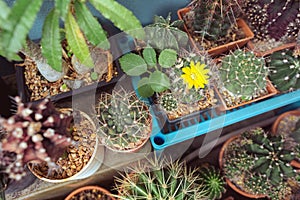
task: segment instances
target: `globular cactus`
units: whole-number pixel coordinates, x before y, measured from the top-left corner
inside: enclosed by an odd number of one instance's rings
[[[267,65],[270,70],[270,79],[275,86],[276,86],[278,90],[283,92],[296,90],[300,88],[300,56],[294,55],[292,49],[288,49],[276,52],[275,52],[268,57],[267,61]]]
[[[68,146],[72,144],[70,136],[70,125],[72,120],[71,116],[63,114],[56,110],[54,106],[49,99],[46,99],[37,104],[32,104],[30,103],[26,104],[22,103],[19,97],[16,97],[15,100],[18,106],[16,114],[7,119],[1,118],[0,122],[6,132],[6,136],[2,141],[2,152],[8,151],[16,154],[16,158],[11,165],[7,166],[6,170],[10,178],[15,179],[20,179],[25,174],[23,173],[24,165],[28,162],[46,162],[50,165],[55,162]]]
[[[192,23],[192,27],[195,34],[199,34],[202,38],[202,40],[216,41],[226,36],[231,28],[235,25],[235,15],[233,12],[233,8],[237,1],[225,0],[222,1],[218,0],[200,0],[194,2],[192,6],[194,14],[194,18]]]
[[[221,63],[220,72],[220,78],[225,89],[229,91],[233,95],[231,96],[241,97],[248,100],[255,98],[261,94],[266,92],[266,88],[267,82],[266,78],[268,74],[268,69],[265,64],[265,62],[263,58],[256,57],[253,52],[246,52],[242,50],[238,49],[223,58]]]
[[[162,94],[162,96],[160,98],[160,104],[164,109],[164,110],[168,112],[168,111],[172,111],[177,109],[178,105],[178,101],[177,100],[173,95],[172,93],[165,93],[167,94]]]
[[[119,199],[130,199],[132,200],[137,199],[146,200],[150,199],[161,200],[171,200],[175,199],[180,200],[196,200],[207,199],[205,195],[207,191],[205,191],[200,187],[199,182],[199,177],[196,170],[190,169],[185,163],[181,163],[177,162],[172,163],[168,161],[164,163],[160,161],[158,162],[145,163],[133,168],[133,172],[122,175],[122,178],[117,178],[117,183],[116,188],[119,193]]]
[[[224,179],[221,174],[220,170],[217,169],[213,166],[209,166],[211,165],[207,166],[200,167],[199,171],[198,169],[201,186],[199,186],[203,188],[203,191],[207,191],[206,195],[208,200],[221,199],[223,193],[224,194],[226,191],[226,187],[225,189],[226,183]]]
[[[96,108],[97,116],[100,126],[100,132],[102,135],[102,142],[109,147],[113,149],[118,150],[124,151],[136,148],[143,143],[148,139],[151,131],[152,122],[152,118],[150,114],[149,110],[146,104],[144,103],[136,96],[134,91],[128,92],[123,89],[114,90],[112,94],[106,93],[102,93],[99,100],[98,104]]]

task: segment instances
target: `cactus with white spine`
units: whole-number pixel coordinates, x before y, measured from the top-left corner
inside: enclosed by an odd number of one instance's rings
[[[294,51],[291,49],[288,49],[276,52],[272,54],[271,54],[267,61],[268,68],[270,69],[270,79],[274,84],[278,90],[283,92],[296,90],[300,88],[300,56],[294,54]]]
[[[238,49],[223,58],[220,69],[220,77],[225,89],[229,91],[233,96],[241,97],[245,99],[252,99],[258,96],[266,90],[267,81],[266,78],[268,74],[268,68],[265,66],[265,62],[263,58],[256,57],[253,52],[246,52],[242,50]]]

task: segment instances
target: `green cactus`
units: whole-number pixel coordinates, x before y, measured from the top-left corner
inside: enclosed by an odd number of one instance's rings
[[[98,104],[96,108],[97,116],[100,126],[99,130],[103,137],[102,142],[109,147],[113,149],[124,151],[129,150],[135,148],[143,143],[148,138],[151,131],[152,119],[148,107],[136,96],[134,91],[128,92],[123,89],[118,90],[114,90],[112,94],[106,93],[102,93],[99,100]]]
[[[225,181],[221,175],[220,171],[213,166],[209,165],[210,166],[206,166],[202,167],[198,170],[200,178],[200,182],[203,184],[201,186],[205,192],[206,190],[207,192],[206,196],[207,196],[209,200],[219,199],[223,196],[221,195],[226,192],[226,188],[225,187],[226,183]]]
[[[145,163],[134,168],[132,173],[127,173],[123,175],[122,179],[117,178],[117,183],[116,188],[119,192],[118,199],[135,200],[135,199],[146,200],[152,199],[159,200],[175,200],[173,199],[182,200],[198,200],[205,199],[205,195],[207,191],[203,191],[203,188],[200,187],[198,183],[199,181],[199,177],[196,170],[191,170],[186,164],[177,162],[172,163],[170,162],[165,163],[162,161],[151,161],[151,163]]]
[[[233,95],[231,96],[241,97],[248,100],[252,99],[258,96],[266,91],[267,82],[266,78],[268,74],[268,69],[265,65],[264,59],[256,57],[253,52],[245,52],[239,49],[238,49],[223,58],[220,69],[220,77],[225,89],[229,91]]]
[[[300,56],[294,55],[293,54],[293,50],[289,49],[288,49],[272,53],[267,61],[268,68],[270,69],[270,79],[274,84],[277,88],[279,90],[283,92],[294,90],[296,90],[300,88]]]
[[[174,97],[172,93],[167,93],[163,94],[160,98],[160,105],[167,111],[172,111],[176,109],[177,109],[178,105],[177,99]]]

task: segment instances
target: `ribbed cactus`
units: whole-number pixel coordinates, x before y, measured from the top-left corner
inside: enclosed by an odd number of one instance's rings
[[[209,200],[219,199],[223,196],[221,195],[226,192],[226,188],[225,187],[226,183],[219,170],[217,169],[213,166],[205,166],[203,167],[202,167],[198,170],[200,179],[201,186],[203,190],[207,192],[206,195]]]
[[[63,114],[56,110],[54,106],[49,99],[46,99],[37,104],[32,104],[30,103],[26,104],[22,103],[19,97],[16,97],[15,100],[18,106],[16,114],[7,119],[1,118],[0,122],[7,134],[2,143],[2,147],[1,151],[5,152],[6,151],[17,154],[16,159],[11,165],[7,166],[5,172],[9,174],[9,178],[20,180],[24,174],[23,172],[25,164],[30,161],[39,162],[45,161],[49,164],[53,164],[59,157],[63,153],[65,148],[72,144],[70,136],[70,125],[72,120],[72,116]]]
[[[288,49],[280,51],[272,53],[270,56],[267,60],[267,65],[270,70],[270,79],[272,82],[277,88],[279,90],[283,92],[288,91],[296,90],[300,88],[300,56],[294,55],[293,54],[293,50],[291,49]]]
[[[145,163],[144,164],[134,168],[132,173],[127,173],[123,175],[122,179],[117,179],[117,189],[119,193],[119,199],[136,200],[136,199],[147,200],[151,199],[160,200],[196,200],[206,199],[206,192],[200,186],[198,182],[199,178],[196,170],[191,170],[186,164],[177,162],[172,163],[162,164],[161,162]]]
[[[201,35],[203,39],[206,39],[210,41],[215,41],[227,35],[231,27],[233,27],[235,23],[235,15],[233,12],[233,7],[237,1],[225,0],[222,1],[218,0],[199,0],[194,2],[193,6],[194,18],[192,24],[193,30],[195,34]]]
[[[255,97],[260,96],[260,94],[265,92],[266,90],[267,81],[266,78],[268,74],[268,68],[265,66],[265,62],[263,58],[256,57],[253,52],[246,52],[238,49],[223,58],[220,69],[220,76],[223,86],[224,84],[225,89],[229,91],[233,96],[241,97],[245,99],[252,99]]]
[[[176,109],[177,109],[178,105],[178,101],[177,100],[173,95],[172,93],[164,93],[166,94],[162,94],[162,96],[160,98],[160,104],[164,109],[164,110],[168,112],[168,111],[172,111]]]
[[[100,131],[102,135],[102,142],[109,147],[116,150],[128,150],[133,149],[142,144],[149,137],[151,130],[152,123],[152,119],[148,108],[146,104],[144,103],[136,96],[134,91],[128,92],[123,89],[118,90],[114,90],[112,94],[106,93],[102,93],[99,100],[98,104],[96,108],[97,116],[100,126]]]
[[[273,38],[277,40],[281,39],[283,37],[296,39],[298,32],[300,26],[300,13],[299,4],[300,4],[298,0],[286,0],[282,1],[276,0],[247,0],[246,4],[244,7],[245,15],[252,28],[252,29],[255,34],[256,38],[263,40],[268,38]]]

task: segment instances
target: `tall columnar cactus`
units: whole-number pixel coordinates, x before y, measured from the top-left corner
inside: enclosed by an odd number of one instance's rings
[[[134,91],[128,92],[123,89],[118,90],[114,90],[112,94],[106,93],[102,93],[98,104],[96,109],[97,113],[97,117],[99,121],[100,127],[100,131],[103,135],[102,142],[112,149],[121,150],[128,150],[133,149],[142,144],[149,136],[151,131],[152,119],[148,108],[146,104],[144,103],[136,96]]]
[[[200,186],[198,182],[199,178],[196,170],[191,170],[186,164],[177,162],[171,163],[154,162],[150,164],[146,163],[141,166],[133,168],[133,173],[127,173],[123,175],[122,179],[117,179],[117,189],[119,192],[119,199],[140,199],[171,200],[175,199],[180,200],[196,200],[206,199],[205,192]]]
[[[237,1],[225,0],[222,1],[218,0],[200,0],[202,1],[196,0],[198,1],[194,1],[193,8],[194,13],[194,17],[192,25],[194,32],[201,35],[203,39],[206,39],[211,41],[215,41],[227,35],[229,30],[235,23],[235,15],[233,12],[233,8]]]
[[[278,90],[283,91],[287,91],[296,90],[300,88],[300,56],[298,56],[293,54],[293,50],[289,49],[288,50],[284,50],[276,52],[270,55],[270,56],[267,60],[267,65],[270,70],[270,79],[275,86],[276,86]]]
[[[64,151],[64,149],[72,143],[69,130],[72,119],[72,117],[58,112],[48,98],[37,104],[26,104],[22,103],[19,97],[15,98],[18,107],[16,114],[7,119],[1,118],[0,122],[5,130],[7,135],[2,141],[1,158],[7,161],[5,158],[6,152],[8,152],[16,154],[15,160],[6,167],[5,172],[9,174],[9,178],[20,180],[24,174],[24,164],[30,161],[37,162],[45,161],[51,166],[59,157]]]
[[[251,26],[257,38],[262,40],[268,38],[268,36],[277,40],[281,39],[282,37],[293,38],[297,37],[300,26],[300,11],[299,7],[300,3],[298,0],[286,0],[282,1],[276,0],[247,0],[246,4],[244,7],[245,15]]]
[[[266,86],[267,82],[266,78],[268,74],[268,69],[265,65],[265,62],[263,58],[256,57],[253,52],[245,52],[238,49],[223,58],[220,69],[220,77],[222,82],[227,90],[234,96],[239,96],[246,99],[252,99],[258,96],[266,90]]]

